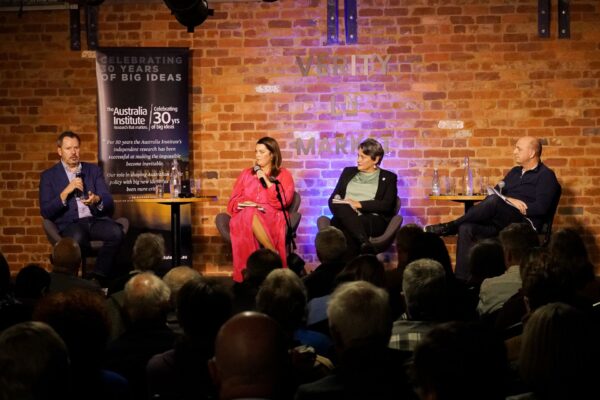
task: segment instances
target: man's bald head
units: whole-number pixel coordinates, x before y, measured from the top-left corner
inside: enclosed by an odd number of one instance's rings
[[[255,312],[245,312],[236,315],[230,319],[221,327],[215,342],[215,357],[211,365],[211,374],[220,391],[220,398],[225,399],[239,397],[271,397],[280,391],[280,387],[285,381],[284,376],[289,369],[286,342],[284,333],[279,325],[267,315]]]
[[[516,164],[522,166],[526,169],[534,168],[540,161],[542,152],[542,141],[536,138],[529,136],[523,136],[516,143],[513,152]]]
[[[82,261],[81,251],[78,242],[68,236],[58,241],[53,247],[52,258],[53,272],[72,275],[76,276]]]

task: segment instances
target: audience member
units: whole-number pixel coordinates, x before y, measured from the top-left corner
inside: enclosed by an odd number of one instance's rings
[[[213,279],[197,277],[189,280],[177,291],[177,315],[184,334],[178,338],[174,348],[151,358],[146,367],[147,379],[150,398],[194,400],[215,398],[217,393],[208,373],[208,362],[214,355],[214,344],[217,333],[224,322],[231,316],[232,308],[231,294],[224,286]]]
[[[77,276],[82,262],[81,250],[77,241],[69,237],[65,237],[60,240],[54,245],[51,258],[52,265],[50,288],[50,292],[60,292],[75,288],[83,288],[101,293],[101,288],[97,281],[82,279]]]
[[[215,356],[209,363],[209,370],[212,378],[218,390],[220,400],[251,398],[272,399],[272,400],[287,399],[291,397],[291,365],[285,335],[278,323],[266,315],[255,312],[242,312],[229,319],[220,329],[215,342]]]
[[[445,271],[439,262],[429,259],[420,259],[410,263],[405,267],[402,289],[406,310],[405,315],[394,322],[389,347],[408,352],[413,352],[416,346],[432,328],[442,322],[447,321],[449,317],[447,280]]]
[[[167,285],[171,291],[170,302],[170,309],[167,318],[167,324],[171,330],[178,335],[183,333],[179,324],[176,311],[176,304],[179,291],[184,284],[191,280],[200,278],[201,274],[197,271],[187,266],[179,266],[171,269],[163,276],[163,280]]]
[[[120,336],[125,330],[125,321],[126,317],[124,309],[124,304],[125,294],[123,289],[128,280],[140,273],[148,271],[156,273],[163,260],[165,253],[165,248],[164,239],[161,235],[150,233],[143,233],[137,237],[134,245],[132,254],[133,270],[126,275],[115,280],[108,291],[109,298],[107,302],[111,324],[111,333],[110,338],[113,340]]]
[[[478,295],[481,284],[486,279],[502,275],[506,270],[504,255],[502,244],[495,238],[493,239],[484,239],[475,244],[471,249],[468,260],[468,269],[470,276],[468,286],[475,288]]]
[[[318,354],[327,357],[332,357],[333,345],[329,337],[320,333],[305,328],[307,299],[306,290],[300,278],[290,270],[284,269],[276,269],[269,274],[261,286],[256,298],[257,310],[269,316],[279,323],[288,337],[290,347],[304,345],[313,347]]]
[[[589,258],[587,250],[582,238],[576,230],[567,228],[562,228],[553,233],[548,247],[552,258],[557,262],[563,264],[567,269],[572,278],[575,287],[579,296],[584,299],[593,304],[600,302],[600,282],[595,275],[594,267]]]
[[[409,386],[404,369],[405,357],[398,351],[388,348],[392,325],[390,315],[388,296],[385,290],[363,280],[340,285],[334,292],[328,306],[328,315],[331,332],[338,355],[339,365],[333,374],[316,381],[299,386],[296,393],[296,399],[403,399],[412,398],[412,391]]]
[[[336,278],[336,285],[342,283],[360,280],[369,282],[378,287],[385,287],[385,268],[383,264],[375,255],[369,254],[364,254],[356,257],[350,261],[338,275]]]
[[[34,264],[29,264],[20,270],[17,275],[15,281],[15,297],[22,305],[22,312],[26,320],[30,320],[35,306],[39,300],[49,292],[50,284],[51,280],[50,275],[47,271],[38,265]]]
[[[508,366],[505,349],[502,340],[478,323],[454,321],[442,324],[432,329],[420,343],[415,350],[411,369],[414,385],[421,399],[452,400],[460,399],[465,400],[504,400],[506,393],[506,385],[508,374]]]
[[[112,282],[108,289],[108,295],[121,291],[124,287],[127,281],[133,276],[141,272],[147,271],[151,271],[159,275],[159,270],[164,259],[165,253],[165,246],[164,239],[161,235],[147,232],[141,234],[137,237],[133,247],[131,258],[133,269],[127,275],[119,277]]]
[[[282,261],[279,255],[274,251],[267,249],[259,249],[251,254],[248,258],[246,268],[242,271],[243,277],[243,282],[236,282],[233,284],[234,302],[234,313],[255,309],[255,299],[260,286],[268,274],[273,270],[278,268],[282,268]]]
[[[18,399],[37,400],[73,399],[70,388],[70,375],[69,358],[66,346],[62,340],[50,326],[40,322],[23,322],[12,326],[0,333],[0,398],[8,400]]]
[[[46,323],[54,329],[66,344],[69,353],[72,369],[72,385],[75,398],[84,399],[124,399],[129,398],[127,381],[121,376],[113,372],[102,369],[102,362],[109,333],[109,322],[104,298],[100,294],[92,292],[87,289],[76,288],[67,291],[52,293],[40,300],[34,312],[33,319]]]
[[[332,293],[335,287],[334,282],[336,275],[342,270],[345,265],[343,259],[346,249],[346,239],[342,231],[332,226],[318,232],[315,238],[315,245],[317,256],[321,263],[312,273],[302,278],[307,291],[308,300],[318,297],[321,297]]]
[[[17,323],[27,321],[31,315],[31,310],[15,298],[11,282],[11,278],[9,265],[2,253],[0,251],[0,332],[4,330],[4,329]]]
[[[106,368],[120,374],[129,381],[135,399],[145,399],[147,395],[146,372],[146,364],[153,355],[166,351],[173,347],[175,337],[173,333],[166,325],[166,317],[169,307],[170,290],[162,280],[150,272],[144,272],[136,275],[127,282],[124,293],[124,308],[127,318],[126,330],[120,337],[108,345],[106,356]]]
[[[596,391],[596,380],[600,371],[598,362],[599,350],[597,341],[598,331],[591,322],[587,315],[573,307],[563,303],[550,303],[539,308],[533,313],[525,325],[519,361],[519,371],[525,383],[532,392],[532,396],[520,396],[519,399],[525,399],[548,400],[593,398]]]
[[[536,232],[529,223],[513,223],[501,231],[499,236],[503,247],[505,262],[507,269],[502,275],[484,280],[481,285],[479,298],[478,311],[481,316],[489,315],[500,309],[506,300],[516,293],[522,285],[520,273],[520,264],[523,258],[535,247],[539,246],[539,240]]]
[[[403,275],[406,265],[415,260],[413,253],[417,246],[417,244],[424,234],[423,227],[415,224],[408,224],[400,228],[397,233],[395,242],[397,254],[397,266],[393,269],[387,269],[385,272],[385,279],[386,285],[390,298],[390,304],[392,312],[392,317],[394,320],[400,317],[405,311],[401,296]]]

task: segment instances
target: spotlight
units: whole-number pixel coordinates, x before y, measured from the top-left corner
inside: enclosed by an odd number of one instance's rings
[[[193,33],[195,27],[201,24],[210,16],[214,15],[214,10],[210,9],[209,8],[207,0],[164,0],[165,3],[177,20],[178,22],[187,27],[188,32]]]

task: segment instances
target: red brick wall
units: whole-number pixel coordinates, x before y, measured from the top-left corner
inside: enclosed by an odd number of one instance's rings
[[[325,0],[211,4],[216,14],[190,34],[178,24],[161,1],[106,1],[99,9],[99,40],[101,46],[188,46],[192,51],[192,139],[194,174],[204,176],[204,187],[218,189],[219,203],[193,208],[195,267],[211,272],[230,269],[230,254],[214,227],[214,215],[223,210],[237,173],[252,163],[255,140],[266,134],[276,137],[284,149],[285,166],[291,169],[303,199],[301,210],[303,217],[299,233],[300,254],[314,261],[313,241],[316,217],[327,212],[326,200],[342,167],[356,162],[350,142],[343,147],[349,154],[335,152],[336,140],[379,137],[389,146],[382,166],[397,172],[405,222],[432,223],[462,214],[462,206],[427,200],[433,164],[439,162],[441,175],[460,176],[460,163],[464,155],[494,183],[512,166],[511,148],[517,137],[528,134],[545,140],[544,161],[555,170],[564,189],[555,226],[581,226],[596,262],[600,259],[594,243],[600,233],[600,34],[600,2],[593,0],[571,2],[571,40],[558,40],[555,9],[549,39],[537,38],[536,0],[491,0],[469,1],[392,0],[359,2],[359,44],[353,45],[325,46]],[[39,172],[57,161],[53,142],[58,132],[69,128],[83,134],[83,160],[97,159],[95,61],[69,49],[68,11],[27,11],[20,19],[15,13],[0,12],[0,248],[15,270],[30,262],[45,263],[50,249],[42,230],[37,197]],[[295,56],[299,56],[305,65],[317,56],[373,56],[373,69],[364,75],[361,63],[355,76],[319,76],[315,66],[303,77]],[[296,137],[314,135],[322,151],[312,155],[297,154]],[[331,96],[338,104],[356,94],[356,116],[341,109],[342,115],[331,115]],[[462,129],[440,129],[440,120],[463,121]],[[257,85],[275,85],[279,93],[259,93]],[[389,57],[386,75],[375,57]]]

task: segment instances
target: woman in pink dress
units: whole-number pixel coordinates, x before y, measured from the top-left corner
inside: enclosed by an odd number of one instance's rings
[[[279,146],[275,139],[268,137],[263,137],[257,142],[255,150],[255,166],[242,171],[235,184],[228,205],[228,211],[232,217],[230,223],[230,229],[233,258],[233,280],[240,283],[243,279],[242,271],[246,268],[246,262],[249,256],[261,246],[274,251],[280,255],[284,267],[286,267],[286,223],[281,204],[277,197],[277,185],[285,208],[289,206],[293,199],[295,189],[293,179],[289,171],[281,166],[282,158]]]

